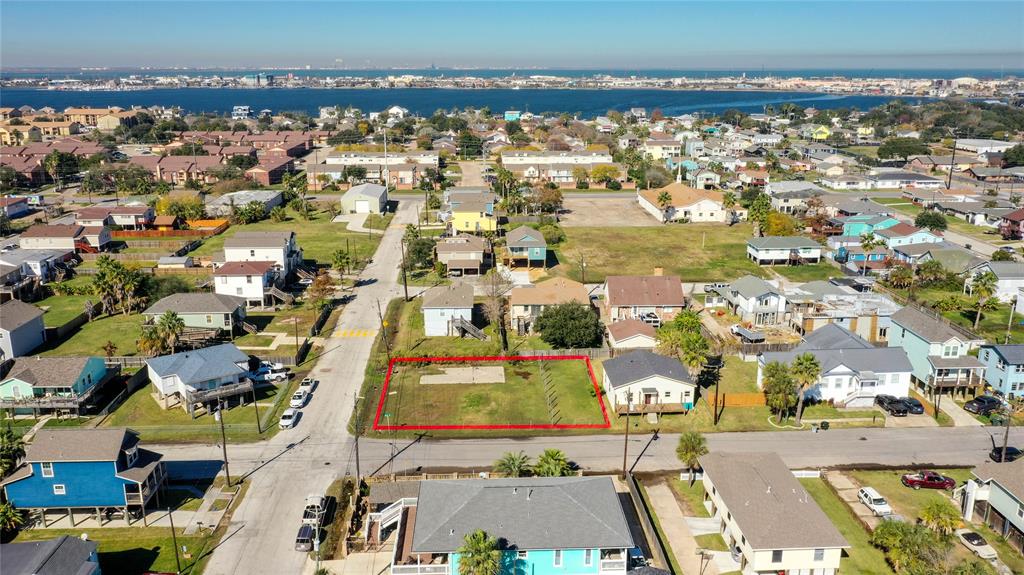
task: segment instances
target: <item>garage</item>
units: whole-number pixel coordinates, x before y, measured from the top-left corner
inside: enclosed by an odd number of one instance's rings
[[[370,204],[368,200],[356,200],[355,205],[355,209],[356,213],[370,213]]]

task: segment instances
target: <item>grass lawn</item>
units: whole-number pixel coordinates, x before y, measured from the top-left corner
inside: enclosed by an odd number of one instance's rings
[[[271,345],[275,338],[271,336],[258,335],[252,334],[246,334],[246,335],[236,338],[233,343],[237,346],[242,347],[266,347]]]
[[[899,478],[909,470],[885,470],[883,471],[853,471],[849,474],[864,486],[874,487],[886,499],[896,512],[910,521],[916,520],[920,515],[921,509],[930,502],[936,500],[951,501],[947,493],[940,490],[926,489],[917,490],[903,486]],[[954,478],[959,485],[972,476],[969,469],[942,469],[937,471],[942,474]]]
[[[446,277],[441,277],[437,275],[433,269],[428,270],[416,270],[407,273],[407,281],[410,286],[423,286],[430,287],[443,284],[446,285],[451,283],[450,279]],[[402,280],[402,273],[400,269],[398,272],[398,280],[400,284]]]
[[[703,503],[705,492],[702,480],[695,481],[691,488],[689,481],[685,481],[676,479],[668,482],[672,488],[683,500],[687,509],[687,516],[706,518],[711,517]]]
[[[66,339],[55,346],[51,345],[41,354],[48,356],[77,356],[92,355],[105,356],[103,349],[108,341],[113,342],[117,349],[114,355],[125,356],[132,356],[138,353],[136,343],[140,336],[141,328],[144,319],[142,315],[136,314],[126,316],[122,314],[101,317],[85,324],[76,332]]]
[[[843,272],[836,267],[827,263],[820,263],[795,266],[777,266],[769,268],[772,271],[777,273],[794,282],[805,282],[817,280],[827,280],[833,277],[839,277],[843,276]]]
[[[911,207],[912,203],[909,199],[898,197],[871,197],[870,199],[875,202],[884,205],[894,205],[905,204]]]
[[[869,535],[852,513],[848,506],[819,478],[806,478],[799,481],[850,544],[851,548],[846,551],[841,563],[840,571],[847,573],[870,574],[876,575],[893,573],[885,559],[883,552],[869,543]]]
[[[72,529],[49,529],[27,530],[20,533],[13,542],[24,542],[46,540],[63,535],[77,538],[84,533],[88,534],[89,539],[98,543],[100,567],[104,573],[114,573],[126,575],[140,574],[152,571],[173,573],[176,569],[174,549],[170,527],[128,527],[124,528]],[[208,542],[211,536],[184,536],[182,527],[177,530],[177,544],[186,546],[193,555],[193,560],[182,559],[183,569],[192,562],[200,551]]]
[[[719,392],[724,393],[750,393],[758,391],[756,385],[757,362],[746,362],[736,356],[729,355],[724,357],[724,366],[720,371]],[[714,387],[706,391],[713,395]]]
[[[943,316],[951,321],[976,333],[989,341],[1003,342],[1006,335],[1006,331],[1012,308],[1011,304],[999,304],[995,310],[984,312],[977,330],[973,328],[974,316],[973,310],[957,310],[941,312]],[[929,307],[935,302],[950,295],[957,295],[969,306],[971,301],[968,295],[961,294],[959,290],[950,291],[934,288],[918,288],[914,290],[914,298],[920,303]],[[1024,319],[1015,313],[1016,318],[1010,328],[1010,343],[1024,343],[1024,327],[1021,323]],[[906,299],[908,291],[904,289],[891,290]]]
[[[580,281],[579,259],[582,254],[587,264],[586,277],[587,282],[602,282],[607,275],[651,275],[655,267],[665,267],[665,273],[679,275],[683,281],[727,281],[749,274],[765,277],[766,273],[746,257],[746,241],[751,237],[752,227],[747,223],[741,223],[730,227],[718,224],[688,224],[625,228],[571,227],[564,229],[567,239],[557,250],[558,264],[552,272]]]
[[[945,217],[949,230],[983,241],[995,244],[1006,244],[995,229],[971,224],[961,219],[947,215]],[[925,209],[901,198],[899,203],[881,200],[894,200],[898,198],[871,198],[876,202],[890,205],[895,210],[911,217],[915,217]]]
[[[871,158],[878,158],[878,146],[850,146],[841,149],[842,151],[857,155],[864,156]]]
[[[105,427],[129,427],[139,432],[143,440],[153,442],[185,442],[220,441],[220,426],[209,413],[193,419],[180,407],[165,410],[151,397],[152,388],[147,385],[136,391],[108,417],[101,424]],[[249,397],[250,403],[235,406],[225,410],[224,415],[225,430],[229,441],[254,441],[272,436],[278,429],[276,422],[272,419],[262,435],[256,432],[256,414]],[[290,384],[282,384],[281,388],[266,386],[258,388],[256,392],[260,418],[266,420],[268,411],[280,393],[286,392],[298,378],[293,378]]]
[[[694,538],[698,547],[704,549],[712,551],[729,551],[729,549],[721,535],[717,533],[710,533],[712,534],[698,535],[694,537]]]
[[[381,230],[386,229],[391,222],[394,216],[392,213],[382,215],[378,214],[369,214],[364,222],[363,227],[364,227],[376,230]]]
[[[385,418],[382,423],[394,425],[475,425],[602,424],[604,420],[584,360],[557,360],[553,361],[493,362],[464,362],[448,364],[395,364],[384,409]],[[472,366],[503,367],[505,383],[453,384],[421,384],[421,376],[443,373],[445,367],[466,368]],[[550,406],[545,397],[551,397]]]
[[[64,296],[52,296],[35,303],[44,310],[44,324],[48,327],[60,327],[84,312],[84,304],[89,299],[99,307],[99,300],[96,296],[86,295],[68,295]]]
[[[162,501],[165,505],[181,511],[194,511],[198,510],[202,502],[202,497],[197,497],[193,491],[189,489],[170,487],[166,491]]]
[[[347,231],[347,223],[333,223],[329,214],[325,211],[316,211],[310,221],[304,220],[288,207],[288,219],[282,222],[276,222],[266,219],[256,223],[232,226],[222,234],[206,239],[200,247],[189,253],[196,256],[210,256],[222,250],[224,241],[240,231],[295,231],[298,245],[302,248],[306,259],[313,259],[323,264],[330,264],[332,252],[340,249],[344,250],[348,244],[353,252],[361,259],[371,256],[379,243],[381,235]]]

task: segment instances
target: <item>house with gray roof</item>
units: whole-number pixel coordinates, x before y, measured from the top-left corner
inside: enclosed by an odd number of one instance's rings
[[[252,391],[253,385],[250,375],[250,356],[240,350],[232,343],[219,345],[146,359],[149,379],[160,399],[167,405],[172,399],[180,403],[184,409],[194,416],[196,406],[215,399],[243,394]]]
[[[817,383],[805,392],[805,397],[819,401],[830,401],[846,407],[871,407],[876,395],[884,394],[902,397],[908,395],[912,366],[905,351],[899,348],[876,347],[864,339],[835,323],[830,323],[805,336],[801,344],[791,351],[761,353],[758,357],[757,386],[762,389],[764,368],[770,363],[777,362],[788,365],[797,357],[805,353],[810,353],[818,360],[821,370]]]
[[[227,193],[219,196],[209,196],[206,201],[206,213],[212,216],[230,216],[233,210],[244,207],[254,202],[261,204],[268,215],[273,208],[283,204],[283,192],[279,190],[267,189],[245,190]]]
[[[547,244],[541,231],[526,226],[521,226],[506,234],[506,259],[511,268],[517,262],[525,261],[528,266],[539,263],[541,267],[545,267],[547,256]]]
[[[95,392],[111,377],[119,373],[119,369],[109,370],[103,358],[92,356],[58,357],[16,357],[5,374],[0,370],[0,409],[10,409],[19,414],[30,414],[49,413],[59,409],[76,413],[93,406]]]
[[[473,295],[473,286],[462,281],[448,285],[439,285],[432,288],[423,293],[421,307],[424,320],[424,331],[426,336],[455,336],[460,335],[462,326],[466,323],[472,325]]]
[[[352,187],[343,194],[340,200],[342,213],[375,214],[380,214],[386,211],[388,200],[387,187],[378,184],[364,183]]]
[[[0,544],[0,555],[3,559],[5,575],[100,575],[100,569],[97,550],[98,544],[87,539],[66,535],[62,535],[53,539],[38,541],[19,542]]]
[[[1012,261],[990,261],[978,265],[968,271],[964,284],[965,293],[971,293],[973,281],[980,275],[990,272],[997,277],[995,295],[1001,302],[1007,303],[1013,300],[1024,286],[1024,263]]]
[[[1024,396],[1024,344],[1008,344],[1006,345],[984,345],[979,348],[978,358],[985,366],[984,376],[985,382],[997,392],[1011,398],[1016,398]]]
[[[45,327],[43,319],[43,311],[35,306],[16,299],[12,299],[0,304],[0,362],[29,354],[45,342]]]
[[[700,464],[703,469],[704,504],[729,548],[739,551],[739,571],[758,574],[779,573],[812,573],[833,574],[839,572],[843,550],[852,547],[776,453],[730,453],[712,452],[700,458]]]
[[[767,236],[749,239],[747,243],[747,257],[759,265],[818,263],[822,256],[822,246],[814,240],[799,236]]]
[[[610,404],[618,413],[674,413],[690,411],[696,400],[696,382],[687,369],[678,359],[658,354],[648,350],[640,349],[615,357],[604,362],[603,386]]]
[[[912,382],[919,390],[929,394],[935,391],[977,391],[982,385],[985,366],[968,352],[984,344],[984,340],[965,329],[953,324],[935,312],[907,304],[892,316],[892,327],[888,333],[888,347],[900,347],[905,351],[913,367]]]
[[[1012,462],[998,463],[986,461],[972,471],[973,478],[954,492],[959,501],[964,520],[983,523],[1005,540],[1007,544],[1019,554],[1024,554],[1024,492],[1024,458]]]
[[[781,290],[774,284],[752,275],[746,275],[723,287],[715,288],[714,292],[706,297],[706,307],[726,307],[733,313],[740,317],[741,321],[756,326],[776,325],[785,322],[788,300]]]
[[[371,516],[370,521],[378,520],[384,529],[398,523],[398,535],[391,567],[391,575],[419,574],[453,575],[459,572],[460,552],[468,535],[480,529],[498,541],[502,575],[521,573],[544,575],[591,572],[612,575],[626,575],[629,550],[636,546],[619,497],[610,477],[534,477],[527,478],[421,481],[416,498],[402,498],[393,506],[399,513],[388,513],[387,509]]]
[[[234,333],[236,327],[241,325],[246,316],[246,306],[244,298],[208,292],[192,292],[190,293],[175,293],[161,299],[142,312],[148,321],[155,321],[167,311],[173,311],[181,318],[187,328],[223,330],[229,334]]]

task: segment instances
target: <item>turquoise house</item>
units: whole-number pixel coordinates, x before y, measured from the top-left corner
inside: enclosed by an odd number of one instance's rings
[[[887,215],[859,214],[837,219],[835,223],[841,223],[843,231],[842,236],[854,236],[858,237],[862,235],[889,228],[899,223],[897,219]]]
[[[17,357],[8,373],[0,379],[0,408],[13,410],[18,414],[38,414],[60,409],[71,410],[77,413],[87,406],[94,393],[107,378],[110,371],[101,357]]]
[[[1016,398],[1024,396],[1024,345],[983,345],[979,351],[979,359],[985,366],[985,382],[997,392],[1009,398]]]
[[[371,531],[399,529],[390,575],[456,575],[459,571],[460,553],[467,536],[481,529],[496,541],[502,557],[500,571],[501,575],[626,575],[630,550],[635,546],[611,477],[539,477],[529,478],[420,481],[417,497],[401,499],[381,511],[369,514],[370,538],[382,535]]]
[[[531,264],[540,263],[541,267],[545,265],[547,258],[547,245],[541,232],[526,226],[522,226],[506,234],[506,248],[510,267],[514,267],[515,262],[525,260],[528,268]]]
[[[683,171],[686,173],[695,172],[700,169],[700,165],[695,161],[691,159],[683,159],[677,163],[678,157],[668,157],[665,161],[668,169],[674,173],[678,170],[676,169],[681,166]]]
[[[921,393],[945,392],[978,393],[982,387],[985,365],[970,352],[986,342],[971,336],[968,332],[925,310],[911,306],[905,306],[891,316],[891,326],[887,329],[888,347],[901,347],[906,353],[912,366],[911,382]]]

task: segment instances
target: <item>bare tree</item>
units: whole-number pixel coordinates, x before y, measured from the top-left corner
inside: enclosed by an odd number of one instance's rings
[[[499,272],[497,268],[493,268],[484,275],[482,284],[486,298],[484,305],[484,313],[489,322],[497,326],[503,351],[508,351],[507,335],[505,323],[505,316],[507,309],[507,302],[506,297],[513,286],[513,282],[506,276]]]

